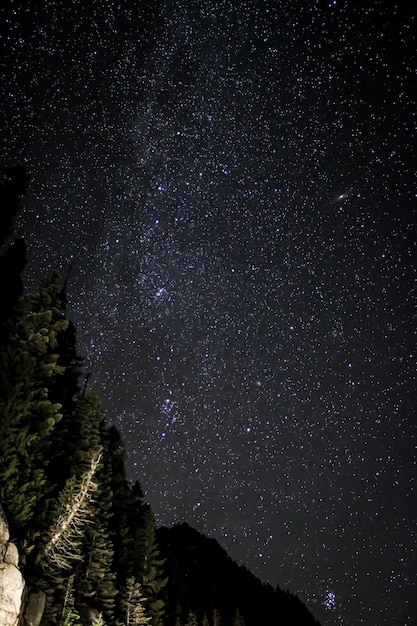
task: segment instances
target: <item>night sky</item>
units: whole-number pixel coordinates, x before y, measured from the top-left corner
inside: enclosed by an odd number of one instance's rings
[[[411,626],[417,623],[416,497],[415,324],[411,296],[413,286],[416,192],[416,12],[395,2],[303,1],[121,1],[6,0],[1,11],[1,93],[0,104],[2,165],[26,164],[32,178],[30,193],[16,229],[29,246],[25,284],[30,290],[50,268],[72,269],[69,285],[70,308],[93,387],[100,392],[108,423],[117,424],[126,442],[129,477],[140,481],[161,525],[183,520],[220,542],[233,558],[270,583],[298,594],[323,625]]]

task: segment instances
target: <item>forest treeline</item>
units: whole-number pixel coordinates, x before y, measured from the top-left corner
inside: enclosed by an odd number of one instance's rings
[[[132,483],[126,476],[124,443],[117,429],[105,422],[98,394],[88,389],[82,358],[77,349],[76,329],[66,314],[66,285],[57,269],[42,278],[36,291],[30,295],[23,294],[22,273],[26,264],[26,246],[22,240],[12,241],[14,220],[20,209],[29,182],[24,168],[16,167],[5,171],[0,190],[0,292],[2,296],[0,302],[0,501],[20,555],[20,567],[29,592],[42,593],[45,603],[40,617],[40,626],[58,625],[63,626],[135,626],[146,624],[153,626],[245,626],[289,624],[312,625],[318,624],[302,603],[294,596],[263,584],[245,569],[236,565],[213,540],[207,539],[186,525],[158,530],[151,506],[145,502],[139,482]]]

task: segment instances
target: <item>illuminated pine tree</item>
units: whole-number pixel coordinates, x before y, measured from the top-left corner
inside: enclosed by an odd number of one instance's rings
[[[217,609],[213,609],[212,616],[212,620],[213,626],[222,626],[223,622],[222,617],[220,613]]]
[[[188,614],[187,619],[184,625],[185,626],[198,626],[198,621],[196,615],[193,611],[190,611]]]
[[[78,612],[75,607],[74,588],[74,575],[71,575],[68,579],[65,593],[62,611],[61,618],[60,622],[61,626],[82,626],[81,622],[81,618]]]
[[[60,276],[58,272],[51,272],[40,284],[38,291],[20,302],[20,323],[10,323],[7,339],[0,347],[0,410],[2,417],[0,424],[0,498],[6,510],[14,535],[22,541],[20,547],[29,552],[38,538],[45,508],[45,502],[52,488],[46,470],[50,447],[50,435],[62,416],[62,405],[52,399],[50,391],[56,378],[63,374],[64,368],[58,364],[58,334],[68,327],[62,308]]]
[[[61,589],[76,565],[77,574],[75,579],[76,601],[79,601],[80,589],[79,579],[89,563],[93,572],[98,562],[98,541],[89,546],[86,538],[94,521],[93,513],[98,497],[99,484],[98,471],[101,466],[102,451],[100,441],[100,428],[103,416],[98,396],[92,392],[78,399],[75,411],[75,420],[81,424],[79,442],[79,447],[71,461],[71,474],[55,498],[50,500],[44,517],[47,523],[47,529],[42,538],[41,546],[36,557],[36,565],[41,568],[38,584],[47,592],[47,602],[45,612],[47,619],[53,624],[62,610],[63,599]]]
[[[131,576],[126,583],[126,587],[122,593],[121,607],[123,616],[123,624],[126,626],[144,626],[150,622],[150,617],[146,616],[145,601],[140,583]]]
[[[75,562],[82,560],[82,540],[85,534],[86,527],[90,520],[90,513],[94,494],[97,488],[96,473],[100,458],[100,451],[92,451],[90,458],[85,460],[85,469],[80,477],[72,476],[67,482],[54,508],[50,513],[51,517],[55,516],[55,521],[49,528],[42,548],[37,557],[37,563],[41,565],[48,579],[60,582],[64,573],[71,570]]]
[[[118,593],[116,585],[116,576],[113,570],[114,551],[113,536],[111,531],[112,503],[113,496],[110,484],[110,468],[107,456],[104,452],[97,474],[98,485],[90,509],[90,523],[85,527],[83,543],[83,563],[79,566],[76,579],[81,601],[88,603],[93,599],[95,605],[100,606],[105,621],[113,624],[115,615],[115,599]]]
[[[151,619],[152,626],[164,626],[165,603],[162,594],[162,590],[166,585],[168,580],[164,575],[163,568],[165,560],[160,558],[159,548],[157,542],[155,517],[151,507],[148,505],[144,507],[142,525],[136,529],[134,537],[134,562],[138,572],[138,579],[141,580],[144,593],[146,597],[146,603],[147,612]]]

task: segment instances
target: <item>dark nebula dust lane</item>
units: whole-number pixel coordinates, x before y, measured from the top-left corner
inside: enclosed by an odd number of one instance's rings
[[[184,520],[208,535],[216,537],[232,556],[266,581],[298,594],[323,625],[412,624],[416,617],[416,517],[414,484],[416,469],[415,366],[415,316],[412,303],[415,237],[416,11],[388,2],[221,2],[182,0],[175,2],[18,2],[6,1],[1,28],[1,147],[4,166],[25,163],[32,177],[31,191],[16,231],[28,241],[29,261],[25,279],[29,290],[49,268],[72,269],[69,292],[71,309],[94,386],[100,392],[108,421],[118,426],[126,442],[130,478],[139,478],[161,524]]]

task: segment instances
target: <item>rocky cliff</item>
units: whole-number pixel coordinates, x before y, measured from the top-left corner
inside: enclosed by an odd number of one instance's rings
[[[20,618],[25,582],[19,569],[19,557],[17,548],[10,540],[9,528],[3,510],[0,505],[0,622],[1,626],[17,626]]]

